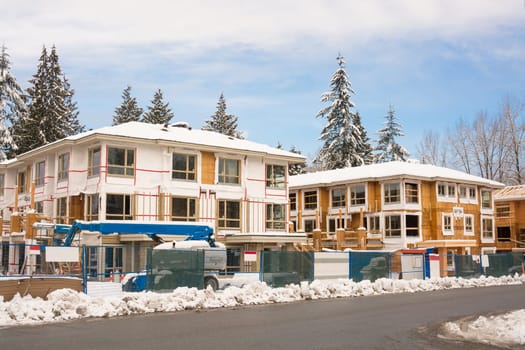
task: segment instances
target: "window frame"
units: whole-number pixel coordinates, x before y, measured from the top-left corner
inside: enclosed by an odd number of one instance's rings
[[[365,183],[362,183],[358,184],[352,184],[349,186],[350,200],[350,207],[355,207],[359,208],[361,207],[365,207],[367,202],[367,184]],[[363,197],[357,196],[362,192],[356,189],[361,189],[362,187],[362,191]]]
[[[487,189],[480,189],[480,202],[481,210],[487,212],[487,211],[491,212],[493,209],[494,208],[493,203],[493,194],[491,190]],[[485,201],[483,194],[485,193],[488,193],[488,201]],[[484,205],[488,203],[488,207]]]
[[[392,238],[397,239],[402,238],[402,215],[400,214],[385,214],[384,219],[384,232],[385,238]],[[392,223],[392,218],[395,218],[393,217],[397,217],[399,221],[399,227],[397,228],[393,228],[391,227]],[[399,231],[399,234],[392,234],[392,231]]]
[[[101,147],[99,146],[88,149],[88,177],[97,176],[101,175],[100,174],[101,162],[102,158]],[[98,153],[98,164],[96,164],[97,158],[95,155]]]
[[[231,158],[223,157],[219,157],[218,161],[217,174],[217,183],[225,185],[241,185],[241,163],[240,159]],[[235,162],[237,165],[237,174],[231,174],[227,171],[229,167],[226,166],[225,162]],[[235,181],[229,181],[233,179]]]
[[[404,226],[405,236],[406,238],[410,238],[412,239],[421,237],[422,232],[421,231],[421,216],[417,214],[409,213],[405,213],[404,216]],[[407,220],[408,217],[416,217],[417,219],[417,226],[415,227],[408,227]],[[417,236],[412,233],[416,231],[417,228]],[[408,233],[411,232],[411,234]]]
[[[27,172],[25,171],[19,171],[17,174],[17,186],[18,192],[19,194],[23,194],[27,193]]]
[[[34,182],[35,180],[35,186],[38,187],[44,186],[45,182],[45,162],[43,159],[42,161],[36,162],[35,165],[35,177]]]
[[[70,160],[70,155],[69,151],[58,155],[57,174],[57,181],[59,182],[64,181],[68,181],[69,176]]]
[[[404,200],[405,204],[412,205],[418,205],[420,204],[420,200],[419,196],[420,192],[419,187],[419,183],[415,182],[404,182],[404,194],[405,198]],[[409,198],[414,198],[415,196],[415,201],[409,201]],[[408,188],[411,186],[415,186],[415,191],[414,188]]]
[[[198,173],[197,164],[198,158],[196,154],[177,152],[172,152],[171,180],[177,181],[181,181],[196,182]],[[175,159],[176,156],[184,157],[185,169],[175,169],[176,162]],[[176,174],[181,174],[185,177],[175,177]],[[191,160],[193,163],[193,169],[191,169]]]
[[[171,221],[176,221],[193,222],[197,221],[197,202],[196,198],[192,197],[171,196],[170,203],[170,217]],[[175,215],[174,211],[175,207],[175,201],[185,201],[184,207],[185,215]]]
[[[106,193],[105,212],[106,220],[133,220],[133,202],[131,194],[119,193]],[[109,201],[109,196],[120,196],[122,201],[122,213],[110,213],[108,205]]]
[[[98,193],[93,193],[95,194],[87,194],[86,197],[86,220],[89,221],[94,221],[99,220],[100,208],[100,197]]]
[[[442,235],[445,236],[450,236],[454,235],[454,217],[453,213],[442,213],[442,218],[441,222],[442,226],[441,225],[442,231]]]
[[[286,212],[285,205],[280,203],[266,203],[266,219],[265,226],[267,231],[286,231]],[[282,218],[276,218],[275,215],[276,214],[275,209],[280,208]]]
[[[135,176],[136,152],[135,148],[115,146],[108,146],[107,151],[107,174],[110,176],[132,178]],[[122,160],[123,164],[114,163],[110,163],[110,161],[114,161],[119,159],[111,159],[113,157],[112,153],[116,151],[123,151],[123,158]],[[119,154],[114,157],[118,158]],[[132,156],[130,158],[130,151]]]
[[[303,210],[317,210],[318,206],[318,191],[316,190],[309,190],[307,191],[303,191]],[[315,206],[313,206],[314,202],[310,199],[314,198],[315,200]]]
[[[494,243],[495,241],[495,221],[493,217],[491,216],[483,216],[482,214],[481,219],[481,235],[480,233],[482,243]],[[486,225],[487,221],[490,221],[490,231],[487,231],[486,229],[488,225]],[[484,234],[487,232],[491,232],[492,233],[490,237],[488,237]]]
[[[436,195],[437,201],[444,202],[456,202],[457,198],[458,192],[456,188],[458,186],[454,183],[446,182],[437,182],[436,185]]]
[[[466,203],[473,204],[477,203],[477,194],[476,187],[474,186],[467,185],[463,184],[459,184],[458,187],[458,194],[460,203]]]
[[[239,231],[241,228],[241,202],[238,200],[229,200],[225,199],[223,200],[218,200],[218,213],[217,226],[219,230],[232,230]],[[238,206],[237,212],[238,211],[237,217],[233,216],[231,217],[227,215],[229,211],[228,206],[234,204]],[[236,223],[236,225],[231,225],[231,223]]]
[[[68,197],[57,197],[55,203],[56,201],[56,223],[61,224],[69,224],[68,215]]]
[[[266,187],[274,189],[285,189],[286,187],[287,176],[286,173],[286,166],[277,164],[266,164]],[[281,168],[282,168],[282,178],[275,170]]]
[[[371,215],[367,216],[367,232],[371,233],[372,234],[382,234],[381,216],[379,215]]]
[[[346,207],[346,199],[347,195],[346,188],[342,187],[337,187],[339,188],[334,188],[330,190],[330,198],[331,208],[335,209],[344,208]],[[334,192],[337,191],[341,192],[342,196],[340,195],[338,200],[335,199]]]
[[[475,234],[475,226],[474,215],[472,214],[464,214],[463,218],[464,224],[464,235],[470,236],[474,236]],[[470,225],[467,224],[467,219],[468,217],[471,222],[471,224]],[[471,228],[472,229],[468,229],[469,225]]]
[[[288,195],[289,207],[291,212],[293,212],[297,211],[297,192],[290,192]],[[292,199],[293,196],[293,201]]]
[[[383,183],[383,197],[382,195],[384,205],[399,205],[401,202],[401,182],[389,182],[387,183]],[[393,190],[392,189],[393,186],[397,186],[397,194],[392,194]]]

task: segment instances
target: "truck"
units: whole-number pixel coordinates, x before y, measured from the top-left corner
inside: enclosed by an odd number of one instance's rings
[[[110,220],[104,221],[86,221],[76,220],[70,225],[46,223],[36,223],[32,226],[38,230],[51,230],[53,245],[70,247],[75,241],[76,236],[82,231],[98,232],[102,235],[117,234],[140,234],[148,236],[157,244],[153,249],[204,250],[204,276],[203,284],[205,288],[209,286],[215,290],[219,287],[218,276],[219,272],[226,270],[227,256],[225,245],[215,240],[213,228],[207,224],[194,222],[150,222]],[[144,290],[146,285],[146,272],[128,276],[124,282],[123,289],[133,291]],[[185,237],[185,239],[165,242],[163,238],[167,236]]]

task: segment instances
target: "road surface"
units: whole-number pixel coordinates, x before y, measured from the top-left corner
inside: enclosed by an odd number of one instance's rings
[[[140,350],[155,349],[367,349],[495,349],[492,347],[470,343],[464,344],[438,338],[439,326],[442,322],[467,316],[501,312],[525,308],[525,285],[514,286],[488,287],[361,297],[221,309],[132,316],[109,319],[89,319],[63,323],[34,326],[23,326],[0,329],[0,349],[50,349],[57,350],[112,349]]]

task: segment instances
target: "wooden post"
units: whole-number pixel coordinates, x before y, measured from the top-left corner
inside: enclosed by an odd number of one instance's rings
[[[322,244],[321,243],[321,232],[319,229],[315,229],[313,232],[313,236],[314,246],[315,251],[321,251]]]
[[[337,250],[342,250],[342,247],[345,235],[345,231],[343,228],[339,228],[336,230],[337,246]]]
[[[28,239],[34,239],[36,235],[33,229],[33,225],[37,220],[37,214],[35,213],[29,213],[26,215],[25,230],[25,238]]]
[[[315,219],[316,222],[315,229],[320,230],[319,212],[320,211],[316,210],[316,214]]]
[[[441,248],[438,248],[439,260],[440,276],[443,277],[447,277],[448,275],[447,253],[447,249],[443,247],[439,247]]]
[[[30,209],[34,210],[35,208],[35,182],[32,182],[31,185],[30,205]],[[27,235],[27,230],[26,233]]]
[[[367,248],[367,233],[365,228],[361,226],[357,230],[358,244],[358,248],[364,250],[368,249]]]

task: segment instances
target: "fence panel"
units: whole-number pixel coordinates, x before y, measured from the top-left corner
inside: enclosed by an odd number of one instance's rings
[[[347,279],[349,276],[349,253],[345,252],[314,252],[314,278],[319,280],[324,279],[336,279],[340,278]]]
[[[261,251],[261,280],[274,287],[278,287],[293,283],[298,284],[302,281],[313,281],[314,273],[314,252],[283,251]]]
[[[356,281],[367,280],[374,281],[380,278],[390,278],[392,269],[391,258],[391,253],[373,252],[366,252],[350,251],[350,279]]]
[[[156,292],[168,292],[180,287],[186,286],[202,289],[204,284],[204,250],[195,250],[191,251],[181,250],[151,250],[151,263],[147,278],[147,289]]]
[[[504,254],[488,254],[486,259],[483,262],[483,271],[485,275],[490,276],[498,277],[506,275],[513,275],[516,273],[522,273],[522,268],[524,253],[506,253]]]

